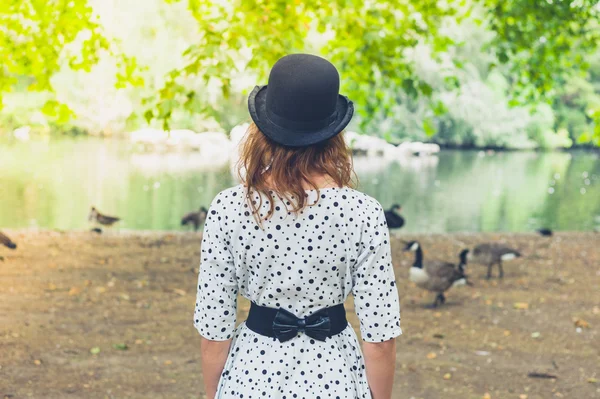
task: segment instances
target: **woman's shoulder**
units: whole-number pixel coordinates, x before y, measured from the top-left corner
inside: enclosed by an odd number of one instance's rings
[[[371,212],[378,212],[383,211],[383,208],[379,201],[373,197],[365,193],[353,188],[345,187],[347,188],[340,189],[346,191],[350,195],[350,199],[356,204],[357,208],[362,208]]]
[[[209,207],[214,210],[238,206],[242,202],[244,197],[244,192],[242,184],[227,188],[219,192],[213,199]]]

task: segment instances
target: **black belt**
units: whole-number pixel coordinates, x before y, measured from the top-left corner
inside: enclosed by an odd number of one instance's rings
[[[275,338],[282,342],[289,340],[296,336],[299,332],[303,332],[308,336],[320,341],[325,341],[325,339],[341,333],[348,325],[345,309],[343,304],[336,305],[328,308],[324,308],[313,314],[304,318],[298,318],[287,310],[281,308],[279,309],[260,306],[252,302],[248,317],[246,321],[246,326],[251,330],[261,335]]]

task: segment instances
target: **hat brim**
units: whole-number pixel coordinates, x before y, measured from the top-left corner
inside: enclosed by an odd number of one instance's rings
[[[279,144],[287,146],[296,147],[307,146],[319,143],[329,139],[337,135],[348,125],[352,118],[354,111],[353,103],[345,96],[339,95],[336,106],[336,118],[327,126],[320,129],[312,130],[285,128],[277,125],[267,117],[266,101],[267,85],[264,86],[256,86],[254,90],[250,93],[248,100],[248,107],[251,118],[261,131],[265,135]]]

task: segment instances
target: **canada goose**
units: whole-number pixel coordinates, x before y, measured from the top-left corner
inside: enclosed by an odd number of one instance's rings
[[[198,231],[200,225],[204,223],[206,219],[208,211],[205,207],[201,206],[198,212],[191,212],[183,216],[181,220],[181,226],[185,226],[191,223],[194,229],[194,231]]]
[[[95,207],[92,207],[89,214],[88,219],[90,221],[95,221],[102,225],[109,226],[110,226],[117,222],[121,220],[120,218],[116,217],[109,216],[101,214]]]
[[[453,286],[457,286],[466,285],[473,286],[473,284],[469,281],[464,269],[467,264],[467,257],[469,250],[467,249],[463,249],[459,254],[459,263],[457,268],[459,272],[463,274],[465,278],[458,280],[453,283]]]
[[[9,248],[10,249],[15,249],[18,247],[17,246],[11,239],[1,232],[0,233],[0,244],[1,244]]]
[[[467,284],[467,278],[462,270],[464,265],[457,269],[453,263],[434,260],[423,261],[423,252],[420,245],[417,241],[407,242],[404,251],[410,251],[415,252],[415,260],[409,271],[409,279],[421,288],[438,293],[431,307],[436,307],[446,302],[444,292],[458,282],[458,285]],[[466,253],[462,256],[466,261]]]
[[[400,228],[404,226],[405,220],[399,213],[401,210],[401,205],[395,204],[388,210],[384,211],[385,219],[386,217],[387,224],[390,229]]]
[[[487,279],[491,278],[493,264],[497,264],[499,269],[499,277],[503,278],[504,275],[502,261],[509,261],[522,256],[519,252],[511,248],[494,243],[486,243],[475,246],[468,254],[467,258],[470,262],[482,264],[488,266]]]
[[[553,236],[553,232],[551,229],[547,228],[541,228],[537,230],[536,230],[541,236],[545,236],[548,237]]]

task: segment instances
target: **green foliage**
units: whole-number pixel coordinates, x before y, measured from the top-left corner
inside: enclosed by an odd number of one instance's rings
[[[89,70],[98,60],[100,51],[108,49],[109,44],[100,31],[99,25],[92,20],[92,10],[85,0],[9,0],[0,3],[0,58],[3,62],[0,72],[0,107],[2,103],[2,94],[13,89],[17,85],[24,85],[28,91],[48,91],[53,89],[51,79],[59,70],[64,59],[73,70]],[[57,111],[56,103],[50,103],[45,106],[47,110],[66,116],[64,108]]]
[[[168,120],[174,107],[189,107],[197,100],[177,81],[182,77],[192,75],[201,76],[205,82],[215,79],[221,83],[224,97],[230,92],[232,77],[242,69],[249,69],[257,72],[259,82],[266,80],[266,73],[277,59],[290,52],[311,51],[325,55],[343,70],[343,89],[354,101],[361,116],[361,128],[366,129],[376,112],[388,117],[399,100],[397,92],[402,92],[412,99],[419,97],[429,98],[433,92],[432,86],[421,79],[410,60],[410,51],[419,44],[428,43],[435,57],[447,51],[453,42],[444,26],[448,20],[459,22],[471,15],[473,10],[482,10],[481,21],[496,34],[486,45],[497,55],[497,62],[508,65],[511,73],[511,97],[508,104],[515,105],[538,99],[542,94],[552,97],[555,79],[566,71],[585,70],[584,55],[596,48],[600,33],[597,28],[600,11],[595,0],[573,2],[525,0],[488,0],[481,2],[408,1],[402,0],[373,2],[369,1],[292,1],[232,0],[223,4],[205,0],[187,0],[188,6],[198,23],[202,38],[186,51],[186,66],[172,71],[153,113],[153,117]],[[447,85],[456,87],[458,80],[452,76],[446,76]],[[315,30],[321,35],[316,42],[309,40]],[[422,126],[432,134],[431,123]],[[461,65],[463,60],[455,59],[455,65]]]
[[[531,147],[569,146],[569,142],[600,141],[600,77],[589,64],[600,37],[598,0],[567,2],[560,0],[481,0],[439,1],[295,0],[291,1],[233,0],[217,2],[205,0],[48,0],[10,0],[0,3],[0,54],[5,62],[0,71],[0,101],[6,92],[41,91],[26,104],[44,111],[52,123],[65,124],[69,120],[89,131],[116,131],[146,123],[195,128],[205,119],[216,121],[227,130],[245,115],[244,104],[249,82],[266,83],[268,70],[284,54],[301,51],[324,55],[341,70],[343,92],[355,102],[357,113],[356,124],[363,132],[372,132],[395,141],[406,137],[435,140],[448,145]],[[142,12],[135,20],[119,16]],[[553,111],[543,107],[544,102],[551,102]]]

